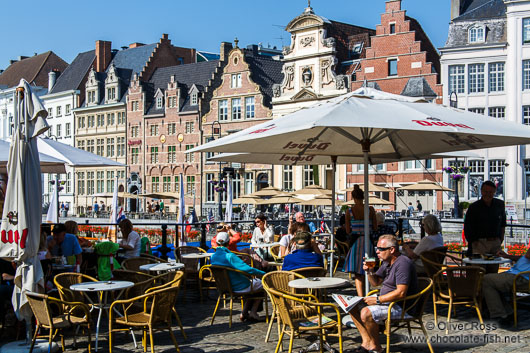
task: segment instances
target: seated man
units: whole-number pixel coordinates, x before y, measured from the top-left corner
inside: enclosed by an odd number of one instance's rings
[[[366,272],[371,285],[376,286],[382,285],[378,296],[373,296],[365,297],[362,302],[353,308],[350,312],[352,318],[362,337],[362,346],[357,350],[371,352],[381,352],[382,348],[379,341],[379,325],[384,323],[387,318],[388,312],[388,306],[390,302],[402,299],[409,295],[417,294],[418,288],[417,277],[414,265],[410,259],[399,252],[397,239],[391,235],[383,235],[379,238],[376,250],[377,255],[382,262],[381,266],[374,274],[374,268],[370,268],[364,263],[363,268]],[[396,305],[392,306],[391,318],[400,318],[402,311],[400,306]]]
[[[265,272],[249,266],[235,254],[234,254],[226,247],[229,243],[229,235],[225,232],[217,233],[217,247],[215,252],[211,257],[211,264],[217,266],[223,266],[233,268],[245,272],[249,274],[263,276]],[[230,282],[233,291],[238,294],[253,293],[261,291],[263,289],[261,280],[254,278],[252,282],[245,276],[239,273],[229,272]],[[240,318],[241,321],[251,320],[252,321],[259,321],[260,319],[257,312],[261,300],[246,300]]]
[[[72,234],[66,232],[66,228],[64,224],[60,223],[55,226],[52,231],[52,236],[48,236],[47,243],[48,249],[53,256],[63,256],[67,257],[75,255],[76,257],[76,264],[81,264],[82,258],[82,250],[80,245],[76,236]]]
[[[490,314],[490,318],[498,320],[501,326],[513,325],[513,322],[509,316],[513,313],[513,308],[508,301],[504,299],[504,295],[511,294],[514,277],[521,272],[530,271],[530,248],[523,257],[509,255],[502,251],[498,252],[496,256],[501,256],[518,262],[507,271],[502,273],[489,273],[484,276],[482,284],[483,295]],[[528,288],[529,275],[527,274],[519,277],[516,284],[517,287]]]
[[[229,224],[221,223],[219,223],[217,227],[217,233],[224,232],[228,233],[229,237],[230,238],[229,243],[226,247],[231,251],[239,251],[237,247],[237,244],[241,241],[241,237],[240,233],[236,232]],[[217,235],[212,238],[211,243],[211,247],[215,249],[218,245],[217,244]]]
[[[300,268],[309,267],[324,267],[322,254],[313,253],[312,242],[312,237],[311,233],[307,232],[299,232],[294,236],[293,240],[296,245],[296,250],[292,253],[286,256],[283,263],[282,270],[288,271]]]

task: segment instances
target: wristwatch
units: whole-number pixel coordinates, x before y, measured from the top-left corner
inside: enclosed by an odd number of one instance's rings
[[[380,300],[380,296],[378,296],[380,295],[376,296],[376,304],[380,305],[381,304]]]

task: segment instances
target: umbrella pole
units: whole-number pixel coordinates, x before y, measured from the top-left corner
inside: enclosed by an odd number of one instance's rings
[[[330,277],[334,276],[333,275],[334,263],[334,253],[335,237],[334,233],[335,223],[335,181],[336,165],[337,157],[332,155],[332,203],[331,224],[331,229],[330,260],[329,262],[330,266]]]
[[[364,232],[365,254],[365,258],[369,257],[370,239],[369,199],[369,189],[368,182],[369,178],[368,175],[368,168],[370,145],[371,144],[369,140],[363,140],[362,142],[364,161]],[[368,276],[369,275],[365,274],[365,293],[359,294],[362,295],[368,293],[370,288],[369,283]]]

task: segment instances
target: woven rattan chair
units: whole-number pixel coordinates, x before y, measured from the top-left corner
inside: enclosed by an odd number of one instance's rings
[[[321,342],[326,340],[328,336],[337,336],[339,339],[339,351],[343,352],[342,332],[341,315],[339,309],[335,304],[329,303],[321,303],[302,299],[298,297],[284,293],[268,286],[264,287],[278,311],[282,324],[281,330],[275,352],[277,353],[281,347],[284,334],[287,333],[290,338],[288,353],[292,353],[294,337],[298,337],[303,334],[309,334],[318,335]],[[333,320],[323,315],[323,313],[326,308],[334,309],[337,319]],[[311,316],[309,313],[317,313]]]
[[[25,293],[36,320],[37,324],[29,353],[33,351],[34,345],[39,332],[41,328],[49,329],[49,346],[51,347],[52,341],[58,333],[61,338],[61,343],[62,351],[65,351],[63,330],[65,329],[81,327],[85,329],[88,337],[88,352],[91,353],[91,328],[90,311],[89,306],[81,302],[69,302],[50,297],[47,295],[29,292]],[[57,312],[57,310],[52,311],[51,307],[52,305],[56,307],[61,314],[52,317],[52,312]],[[72,330],[74,335],[74,345],[75,343],[75,336],[76,330]]]
[[[339,240],[335,239],[335,254],[334,254],[336,259],[333,271],[334,275],[340,264],[338,263],[343,264],[348,253],[350,248],[347,242],[343,242]]]
[[[53,281],[59,292],[61,300],[69,302],[84,302],[86,298],[82,292],[69,290],[71,285],[85,282],[98,281],[94,278],[80,273],[70,273],[62,273],[55,276]]]
[[[299,289],[295,289],[288,286],[289,281],[300,278],[304,278],[305,277],[293,271],[273,271],[264,275],[262,279],[263,288],[271,288],[283,293],[288,294],[309,300],[317,300],[310,290]],[[271,301],[273,304],[273,308],[267,332],[265,338],[265,342],[268,342],[273,323],[275,319],[277,320],[278,330],[278,335],[281,335],[281,322],[278,310],[271,297]],[[293,306],[295,311],[294,315],[302,316],[305,312],[308,316],[307,309],[302,306]]]
[[[152,258],[144,257],[135,257],[133,258],[129,258],[124,260],[121,264],[122,268],[126,270],[141,272],[140,267],[140,266],[148,264],[156,263],[161,262]]]
[[[143,282],[145,281],[153,278],[153,276],[144,272],[140,272],[136,271],[121,269],[117,269],[112,272],[114,281],[115,280],[125,281],[129,281],[135,283]]]
[[[391,302],[388,307],[388,315],[385,321],[386,347],[386,352],[390,353],[390,338],[391,334],[402,328],[407,328],[410,337],[412,329],[422,330],[430,352],[434,353],[427,332],[423,323],[423,315],[426,302],[433,285],[433,280],[425,277],[418,277],[418,293],[397,301]],[[391,310],[394,305],[399,305],[402,309],[401,317],[397,319],[391,319]],[[376,293],[380,291],[378,290],[371,291],[368,295]],[[411,326],[411,324],[416,324],[419,326]]]
[[[266,298],[266,294],[262,291],[254,292],[252,288],[252,280],[251,283],[251,289],[249,293],[240,294],[233,292],[230,281],[229,272],[236,273],[246,276],[251,280],[254,277],[245,272],[228,267],[211,265],[210,268],[214,277],[219,296],[212,316],[211,325],[213,324],[221,299],[225,298],[230,301],[229,328],[232,324],[233,301],[235,300],[262,299],[265,301],[265,307],[266,317],[268,317],[268,308]]]
[[[202,266],[199,272],[199,288],[201,295],[201,303],[203,300],[203,290],[207,291],[206,292],[206,296],[208,299],[208,293],[209,291],[217,288],[215,284],[215,280],[211,271],[210,266],[211,265],[204,265],[206,266]]]
[[[151,353],[155,353],[154,346],[154,339],[153,334],[155,330],[169,330],[170,336],[178,353],[180,350],[178,344],[171,328],[171,313],[178,294],[178,283],[177,284],[130,299],[114,301],[109,310],[109,353],[112,353],[113,343],[113,333],[119,331],[127,330],[131,328],[140,328],[143,332],[142,342],[145,352],[147,345],[147,331],[149,334]],[[140,312],[131,312],[135,302],[144,303],[144,309]],[[116,317],[114,310],[120,308],[124,317]],[[146,304],[151,301],[151,305]]]
[[[280,247],[279,243],[278,245],[275,245],[269,248],[269,251],[274,260],[275,261],[277,262],[281,260]]]
[[[512,290],[512,294],[514,317],[514,326],[516,329],[518,324],[517,317],[517,302],[523,299],[528,299],[530,292],[530,282],[524,286],[517,286],[517,281],[524,276],[528,276],[530,273],[530,271],[525,271],[518,273],[515,277],[513,281]]]
[[[183,258],[182,255],[187,254],[205,253],[206,251],[200,247],[186,246],[179,246],[174,251],[177,261],[185,265],[184,270],[185,275],[183,280],[184,284],[184,294],[187,289],[187,284],[189,280],[189,282],[197,284],[197,289],[198,287],[200,291],[199,279],[199,275],[201,259],[197,258]],[[202,296],[202,293],[199,294]]]
[[[159,257],[157,257],[153,255],[145,253],[141,253],[140,256],[141,257],[148,258],[161,263],[164,262],[164,263],[167,262],[167,261]]]
[[[482,267],[474,266],[459,266],[457,267],[448,267],[439,271],[434,277],[434,294],[433,299],[435,322],[437,322],[436,307],[437,304],[448,305],[447,328],[445,333],[448,333],[450,318],[455,305],[464,305],[475,309],[477,313],[480,323],[483,324],[481,312],[481,297],[482,281],[485,271]]]
[[[302,267],[304,268],[299,268],[292,271],[300,274],[304,277],[322,277],[326,276],[327,272],[325,268],[319,267]]]

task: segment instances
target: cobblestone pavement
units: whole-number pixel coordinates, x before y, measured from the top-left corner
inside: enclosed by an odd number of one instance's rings
[[[264,339],[268,324],[264,322],[247,324],[239,321],[240,305],[235,303],[232,329],[228,327],[228,309],[220,309],[213,325],[210,325],[211,315],[215,306],[216,293],[212,291],[208,300],[201,304],[196,291],[188,288],[185,301],[181,298],[178,311],[189,339],[184,340],[177,326],[172,326],[182,353],[224,352],[228,353],[257,352],[274,352],[277,340],[276,324],[273,328],[270,341],[266,343]],[[489,325],[487,334],[480,330],[476,312],[465,308],[458,308],[456,318],[452,321],[449,335],[445,334],[445,323],[446,307],[442,307],[439,314],[442,319],[436,328],[432,313],[432,305],[429,301],[426,306],[426,312],[424,321],[436,352],[459,352],[463,353],[494,352],[530,352],[530,307],[522,308],[519,313],[520,323],[518,330],[508,330],[497,328],[493,323],[486,321]],[[391,352],[428,352],[426,344],[420,341],[424,339],[421,331],[413,331],[412,339],[417,343],[411,343],[406,330],[402,329],[391,337]],[[135,350],[130,334],[118,333],[115,337],[112,351],[116,353],[131,352],[143,352],[141,345]],[[158,353],[176,351],[167,332],[155,332],[155,348]],[[344,333],[344,352],[360,346],[360,336],[355,328],[345,328]],[[66,339],[66,351],[76,353],[87,352],[87,338],[80,337],[77,350],[72,345],[72,339]],[[108,337],[106,333],[106,322],[104,322],[100,335],[99,352],[109,352]],[[294,341],[293,352],[298,353],[303,348],[308,346],[313,339],[300,338]],[[3,344],[13,339],[13,331],[7,328],[0,338]],[[333,347],[338,349],[338,340],[330,339]],[[284,352],[288,347],[288,340],[284,338]],[[141,344],[141,336],[138,332],[135,337]],[[381,335],[381,341],[385,342],[385,336]]]

